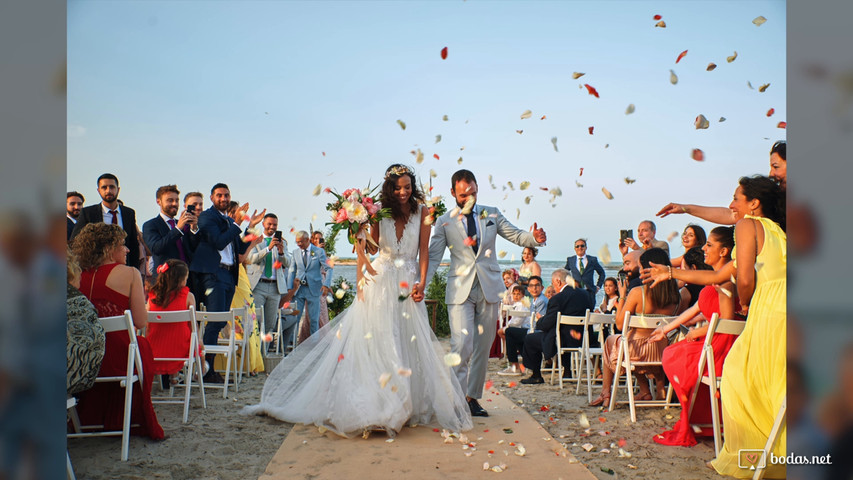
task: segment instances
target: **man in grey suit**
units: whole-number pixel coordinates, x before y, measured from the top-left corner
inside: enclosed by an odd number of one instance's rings
[[[568,257],[565,269],[569,271],[576,284],[577,288],[585,289],[590,295],[590,309],[594,311],[595,305],[595,297],[598,291],[603,287],[606,275],[604,268],[601,266],[596,257],[586,254],[587,250],[587,243],[586,239],[580,238],[574,242],[574,247],[576,255]],[[597,283],[594,279],[594,273],[598,273],[598,278]]]
[[[328,264],[324,249],[311,245],[309,234],[305,231],[298,231],[295,236],[298,248],[293,250],[292,259],[288,275],[293,279],[293,288],[297,289],[295,293],[289,292],[286,299],[294,298],[296,302],[296,309],[300,312],[307,311],[310,324],[310,334],[313,335],[319,328],[319,300],[331,293],[330,285],[332,281],[333,269]],[[326,281],[322,279],[322,271],[326,271]]]
[[[278,217],[272,213],[267,213],[262,220],[263,232],[263,240],[252,249],[247,258],[247,274],[256,304],[263,307],[264,313],[264,325],[260,326],[264,333],[270,333],[275,326],[278,310],[281,305],[282,296],[288,292],[288,285],[286,272],[290,265],[290,254],[287,249],[287,244],[278,228]],[[282,338],[289,338],[295,325],[295,317],[286,317],[294,319],[288,323],[282,325]]]
[[[543,229],[534,228],[532,233],[515,228],[496,208],[476,204],[478,188],[474,174],[467,170],[459,170],[451,178],[451,193],[458,206],[436,220],[429,250],[428,282],[434,274],[444,254],[446,248],[450,248],[451,260],[447,281],[446,298],[451,330],[451,351],[461,356],[461,363],[453,368],[467,399],[473,416],[489,416],[477,401],[482,395],[486,376],[489,350],[494,339],[501,297],[505,290],[495,252],[496,235],[523,247],[541,246],[547,239]]]

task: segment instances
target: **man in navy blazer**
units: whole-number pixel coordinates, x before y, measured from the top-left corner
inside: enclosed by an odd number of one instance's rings
[[[100,222],[120,225],[126,233],[125,245],[129,250],[127,257],[126,264],[135,268],[140,268],[140,255],[138,235],[134,210],[119,204],[118,195],[120,190],[117,177],[110,173],[106,173],[97,178],[98,192],[102,200],[100,203],[83,208],[71,234],[70,242],[76,237],[86,224]]]
[[[208,311],[226,312],[230,310],[232,300],[238,280],[239,256],[247,250],[249,245],[241,240],[242,231],[238,223],[226,214],[231,199],[230,190],[225,183],[217,183],[211,190],[212,207],[204,211],[198,216],[199,241],[190,264],[190,272],[196,272],[199,289],[204,292],[203,301]],[[208,346],[217,344],[219,333],[225,324],[217,322],[207,324],[203,336],[203,343]],[[204,378],[204,382],[223,383],[222,377],[211,368]],[[207,354],[206,360],[212,367],[215,355]]]
[[[583,289],[574,288],[568,280],[569,272],[564,269],[556,269],[552,274],[552,284],[558,292],[548,300],[546,314],[539,319],[533,332],[528,334],[525,338],[522,354],[524,366],[532,372],[530,377],[520,381],[524,384],[540,384],[545,382],[541,374],[541,364],[543,356],[548,360],[557,354],[556,335],[557,315],[584,316],[589,304],[589,292]],[[565,347],[579,347],[581,343],[583,330],[581,326],[569,326],[561,329],[561,345]],[[570,371],[569,362],[563,362],[568,374]]]
[[[587,244],[586,239],[581,238],[574,241],[574,247],[576,255],[568,257],[565,269],[569,271],[578,288],[586,289],[591,295],[591,301],[590,308],[594,310],[595,296],[599,290],[603,287],[606,275],[604,268],[601,266],[596,257],[590,255],[586,255],[587,249]],[[597,283],[594,279],[594,273],[598,273],[598,278]]]
[[[192,213],[186,211],[182,212],[180,218],[176,219],[179,206],[179,197],[180,193],[175,185],[165,185],[157,189],[156,200],[160,208],[160,214],[143,224],[143,240],[152,253],[154,262],[154,274],[156,279],[156,268],[170,259],[176,259],[181,260],[189,264],[192,257],[191,253],[190,238],[198,234],[198,217]]]

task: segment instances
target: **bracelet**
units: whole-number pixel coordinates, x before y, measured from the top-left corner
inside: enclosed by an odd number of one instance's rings
[[[687,210],[685,206],[683,205],[680,206],[680,207],[682,211],[682,213],[687,213]]]
[[[668,272],[669,278],[667,279],[671,280],[673,279],[672,274],[672,267],[670,266],[668,266]]]

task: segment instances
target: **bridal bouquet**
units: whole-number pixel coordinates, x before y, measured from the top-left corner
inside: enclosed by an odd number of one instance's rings
[[[434,224],[437,219],[447,211],[447,209],[440,196],[425,200],[425,205],[428,209],[428,215],[424,222],[429,225]]]
[[[359,231],[364,226],[370,223],[375,223],[384,218],[390,217],[390,208],[382,208],[381,204],[373,194],[377,187],[371,189],[368,185],[367,189],[350,188],[339,194],[327,188],[327,192],[335,196],[337,201],[327,204],[326,209],[332,213],[332,221],[326,225],[332,225],[330,234],[334,237],[341,230],[346,230],[349,243],[355,245]]]

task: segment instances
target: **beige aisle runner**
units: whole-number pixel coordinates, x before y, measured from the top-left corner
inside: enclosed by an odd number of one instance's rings
[[[359,478],[400,480],[405,478],[426,479],[460,479],[501,478],[507,475],[514,479],[534,478],[538,480],[577,479],[595,479],[593,475],[580,463],[531,416],[496,390],[485,391],[481,404],[490,414],[489,418],[474,417],[474,429],[463,433],[467,438],[467,444],[461,443],[459,438],[452,438],[453,443],[446,443],[441,431],[436,432],[434,426],[405,427],[391,443],[385,433],[373,432],[366,440],[362,438],[345,439],[329,432],[321,434],[316,426],[295,425],[259,479],[266,480],[321,479],[344,480]],[[524,456],[515,454],[524,450]],[[497,466],[502,472],[492,470]],[[489,470],[483,469],[486,462]]]

